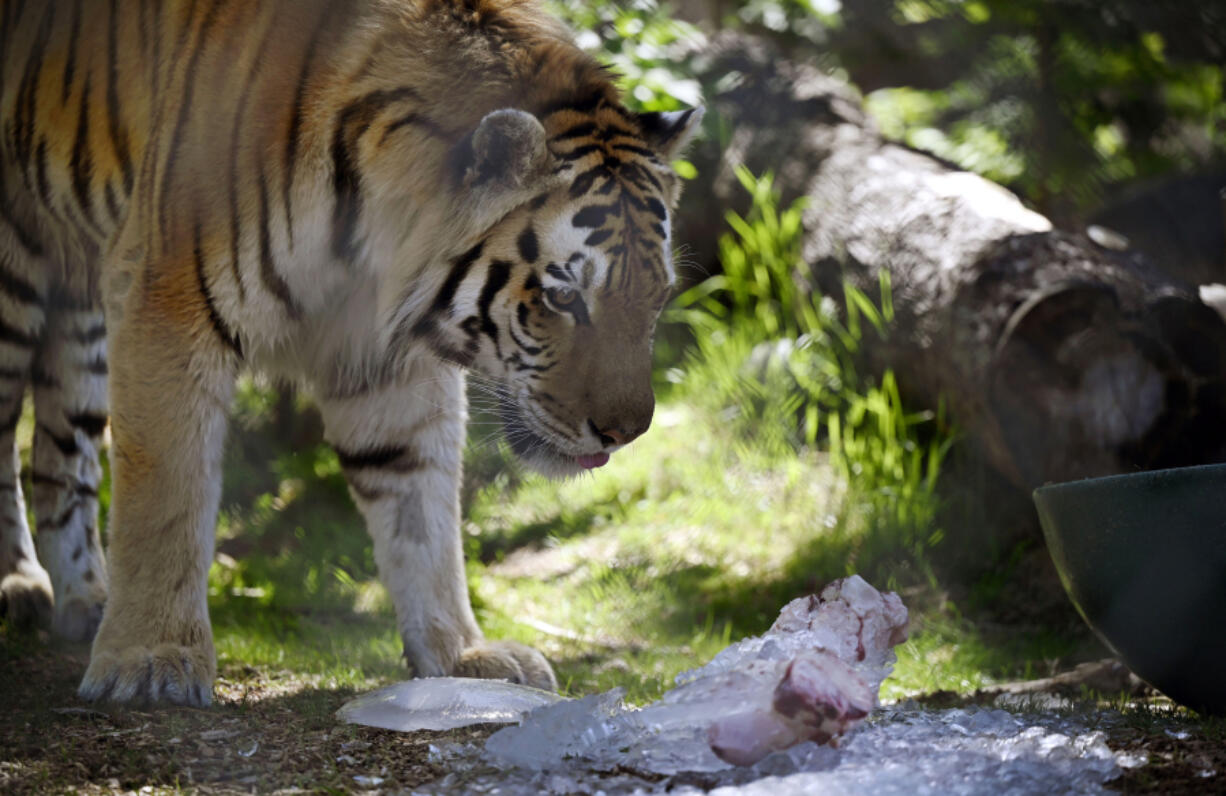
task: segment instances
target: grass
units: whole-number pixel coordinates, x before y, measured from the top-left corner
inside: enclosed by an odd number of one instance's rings
[[[993,638],[959,613],[907,551],[890,551],[882,529],[869,523],[826,455],[812,450],[784,456],[743,443],[718,413],[674,401],[660,407],[652,431],[597,472],[560,483],[521,474],[502,449],[489,444],[469,451],[474,469],[501,473],[468,493],[465,528],[470,589],[479,620],[489,635],[536,645],[555,661],[564,691],[580,695],[620,685],[633,702],[650,701],[667,689],[678,672],[710,657],[733,639],[766,630],[783,603],[853,571],[880,586],[901,589],[914,609],[916,633],[900,650],[900,662],[886,695],[898,696],[942,689],[968,692],[995,681],[1046,672],[1051,661],[1069,657],[1079,639],[1040,633]],[[332,473],[288,489],[285,478],[269,477],[279,509],[269,510],[269,493],[256,494],[246,515],[231,503],[222,550],[247,545],[239,561],[223,554],[211,573],[211,603],[220,661],[295,672],[338,686],[364,686],[402,676],[392,612],[364,552],[366,544],[357,514],[330,489]],[[228,535],[240,526],[255,533],[254,541]],[[303,470],[302,463],[280,461],[272,470]]]

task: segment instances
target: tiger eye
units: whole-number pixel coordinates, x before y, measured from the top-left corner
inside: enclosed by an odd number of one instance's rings
[[[560,309],[568,306],[574,303],[578,298],[578,292],[569,287],[553,287],[546,290],[546,296],[551,304]]]

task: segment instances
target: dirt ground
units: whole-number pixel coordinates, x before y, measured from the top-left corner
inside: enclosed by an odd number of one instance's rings
[[[75,698],[75,689],[88,657],[88,648],[12,642],[0,633],[0,793],[148,793],[182,791],[205,794],[256,793],[332,793],[368,790],[401,791],[435,780],[448,772],[431,758],[430,746],[444,742],[481,740],[492,728],[480,727],[446,733],[406,734],[338,724],[333,713],[353,692],[297,675],[245,668],[222,669],[214,707],[205,710],[174,708],[136,709],[86,705]],[[1111,747],[1148,755],[1149,764],[1128,771],[1108,786],[1127,793],[1226,793],[1226,733],[1221,722],[1199,723],[1194,717],[1170,718],[1157,706],[1112,731]],[[949,700],[933,695],[934,708]],[[962,705],[974,699],[950,696]]]

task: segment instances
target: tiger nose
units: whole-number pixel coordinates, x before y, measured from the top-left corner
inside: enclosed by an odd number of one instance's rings
[[[589,418],[589,426],[603,446],[608,447],[619,446],[627,444],[645,432],[650,424],[650,420],[638,428],[627,429],[615,426],[601,428]]]

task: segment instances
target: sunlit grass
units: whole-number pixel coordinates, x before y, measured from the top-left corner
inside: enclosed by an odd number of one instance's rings
[[[295,615],[244,597],[229,595],[224,599],[213,599],[211,608],[219,669],[223,674],[230,668],[262,670],[269,673],[283,672],[298,678],[306,677],[322,686],[364,688],[403,678],[406,673],[400,658],[401,644],[391,616],[357,617],[350,615]]]

